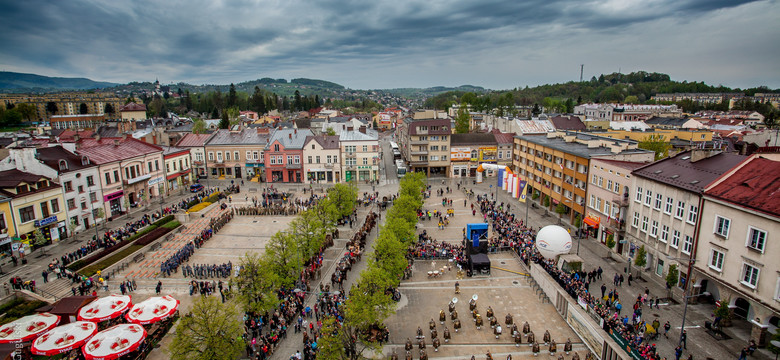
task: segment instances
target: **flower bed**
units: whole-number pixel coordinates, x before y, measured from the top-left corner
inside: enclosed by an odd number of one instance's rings
[[[86,267],[81,270],[80,274],[88,277],[94,275],[98,270],[102,270],[120,261],[129,255],[144,247],[141,245],[133,244],[122,250],[98,262]]]
[[[206,201],[204,201],[194,206],[188,210],[189,213],[201,211],[213,203]]]

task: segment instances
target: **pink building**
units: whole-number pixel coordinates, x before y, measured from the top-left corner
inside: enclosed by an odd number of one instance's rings
[[[266,182],[290,182],[301,183],[304,179],[302,162],[303,154],[303,148],[307,136],[314,136],[310,129],[279,129],[274,132],[264,150]]]

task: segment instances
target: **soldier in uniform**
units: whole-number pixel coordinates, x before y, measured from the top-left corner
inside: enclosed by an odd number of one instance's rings
[[[572,360],[580,360],[580,357],[578,353],[576,351],[572,357]]]
[[[434,349],[435,352],[437,352],[439,347],[440,347],[440,340],[438,338],[434,338],[432,342]]]
[[[429,326],[430,330],[433,330],[434,329],[436,325],[435,326],[435,322],[432,318],[429,322]]]
[[[396,349],[393,349],[393,351],[390,358],[392,360],[398,360],[398,357]]]
[[[492,355],[490,351],[489,350],[486,354],[486,360],[493,360],[493,359]]]
[[[521,333],[518,330],[517,324],[512,324],[511,331],[511,333],[513,336],[517,334],[519,335]]]
[[[513,335],[515,344],[516,344],[516,347],[519,347],[522,342],[522,336],[519,332],[515,332]]]
[[[480,315],[478,314],[476,314],[475,323],[477,329],[480,330],[483,325],[483,321]]]
[[[495,328],[497,326],[498,322],[496,318],[494,317],[489,317],[489,320],[491,328]]]
[[[406,353],[405,360],[413,360],[412,354],[411,351],[406,351]]]
[[[494,334],[497,340],[499,338],[502,333],[502,327],[500,325],[496,325],[494,329]]]
[[[421,327],[418,326],[417,333],[417,338],[419,339],[423,337],[423,332],[421,328]]]
[[[549,343],[551,339],[551,336],[548,330],[546,330],[543,336],[543,341],[545,345]]]
[[[477,304],[475,299],[474,301],[473,297],[469,302],[469,310],[472,311],[475,309],[476,309]]]
[[[528,340],[529,344],[530,345],[535,342],[535,336],[533,332],[531,330],[527,335]]]
[[[451,337],[451,335],[448,328],[445,326],[443,334],[443,336],[445,343],[447,343]]]
[[[571,351],[572,349],[572,343],[570,339],[571,338],[567,338],[567,340],[564,346],[564,350],[567,356]]]
[[[486,315],[489,319],[490,318],[494,316],[494,314],[493,310],[491,306],[490,305],[486,311]]]
[[[458,317],[458,315],[457,310],[453,310],[451,313],[451,318],[453,321],[457,319]]]
[[[448,306],[450,307],[448,308],[451,315],[455,310],[455,303],[451,301]]]
[[[549,347],[550,355],[554,355],[557,351],[557,345],[555,341],[551,339]]]
[[[446,320],[446,315],[443,309],[441,309],[439,315],[439,319],[441,324],[444,324]]]
[[[458,331],[461,327],[461,323],[459,319],[455,319],[453,323],[453,327],[454,327],[456,334]]]
[[[438,337],[438,333],[436,329],[435,328],[431,330],[431,339],[436,339]]]
[[[513,324],[513,318],[511,314],[512,313],[508,313],[505,318],[505,324],[508,326]]]
[[[532,351],[535,357],[536,356],[537,356],[540,350],[540,348],[539,343],[534,341],[532,345]]]
[[[479,315],[478,311],[477,309],[473,309],[472,312],[473,321],[476,321],[476,319]]]
[[[420,360],[428,360],[427,354],[425,350],[423,349],[421,349],[420,352]]]
[[[412,350],[413,345],[412,344],[412,340],[411,342],[410,338],[407,338],[405,345],[405,349],[407,352]]]
[[[459,282],[456,281],[455,286],[455,292],[456,294],[460,294],[460,286]]]
[[[425,340],[421,338],[421,339],[418,340],[418,345],[419,349],[424,349],[426,346]]]
[[[527,335],[530,331],[530,326],[527,321],[526,321],[523,326],[523,334],[527,336]]]

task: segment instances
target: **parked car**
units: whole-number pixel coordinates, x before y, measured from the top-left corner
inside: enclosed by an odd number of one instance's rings
[[[194,184],[190,185],[190,192],[194,192],[192,193],[198,192],[203,190],[204,188],[202,184],[196,183],[198,184]]]

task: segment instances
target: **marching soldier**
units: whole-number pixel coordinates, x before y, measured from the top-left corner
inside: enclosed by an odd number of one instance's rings
[[[460,286],[459,282],[456,281],[455,286],[455,292],[456,294],[460,294]]]
[[[473,321],[476,321],[476,319],[479,315],[478,311],[477,309],[473,309],[472,312]]]
[[[550,355],[554,355],[556,353],[557,349],[557,345],[554,340],[551,340],[550,343],[549,347]]]
[[[423,332],[421,328],[421,327],[418,326],[417,333],[417,337],[418,339],[423,338]]]
[[[505,324],[508,326],[513,324],[513,318],[511,314],[512,313],[508,313],[505,318]]]
[[[434,351],[437,352],[438,352],[438,348],[440,347],[440,342],[438,338],[434,338],[432,343],[434,348]]]
[[[451,335],[448,328],[447,329],[446,325],[443,333],[444,340],[447,344],[451,337]]]
[[[490,351],[489,350],[486,354],[486,360],[493,360],[493,359],[492,355]]]
[[[429,326],[430,330],[433,330],[434,329],[436,325],[435,326],[435,322],[432,318],[429,322]]]
[[[418,345],[419,349],[424,349],[426,346],[425,340],[422,338],[418,340]]]
[[[448,309],[451,315],[455,310],[455,303],[451,301],[448,306]]]
[[[405,349],[407,352],[412,350],[413,347],[412,342],[409,338],[407,338],[405,346]]]
[[[538,342],[533,342],[532,347],[532,351],[535,357],[536,356],[537,356],[540,350],[540,347]]]
[[[502,327],[500,325],[496,325],[498,326],[495,326],[494,331],[495,338],[498,339],[502,333]]]
[[[439,319],[441,324],[444,324],[446,320],[446,316],[444,310],[442,309],[439,314]]]
[[[428,360],[427,354],[425,350],[423,349],[421,349],[420,352],[420,360]]]
[[[413,360],[412,354],[411,351],[406,351],[406,353],[405,360]]]
[[[530,345],[534,343],[535,343],[535,336],[533,332],[531,330],[527,335],[528,340],[529,344]]]
[[[393,349],[393,351],[390,358],[392,360],[398,360],[398,357],[396,349]]]
[[[515,344],[516,344],[516,347],[519,347],[522,342],[522,336],[519,332],[515,332],[513,335]]]
[[[461,321],[459,319],[455,319],[453,324],[456,334],[458,331],[461,327]]]
[[[489,306],[486,312],[486,316],[489,318],[493,317],[494,315],[494,314],[493,310],[491,306]]]
[[[489,317],[490,324],[491,328],[495,328],[497,326],[498,322],[496,318],[494,317]]]
[[[483,321],[480,315],[478,314],[476,314],[475,322],[477,330],[480,330],[483,325]]]
[[[548,330],[546,330],[543,336],[543,341],[545,345],[549,343],[551,339],[551,338],[550,334]]]
[[[527,321],[526,321],[523,326],[523,333],[526,337],[530,331],[530,326]]]
[[[436,339],[438,337],[438,333],[436,329],[435,328],[431,330],[431,339]]]
[[[572,360],[580,360],[580,357],[578,353],[576,351],[572,357]]]
[[[472,311],[475,309],[476,309],[477,303],[475,302],[477,301],[472,298],[469,303],[469,310]]]
[[[453,321],[457,319],[458,317],[458,315],[457,310],[453,310],[451,313],[451,318]]]
[[[571,338],[567,338],[567,340],[564,346],[564,350],[567,356],[571,351],[572,349],[572,343],[570,339]]]
[[[517,324],[512,324],[511,330],[511,334],[514,335],[518,335],[521,333],[518,330]]]

